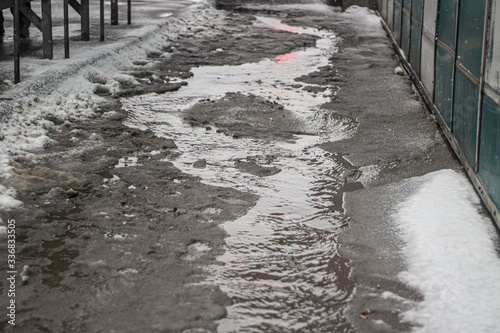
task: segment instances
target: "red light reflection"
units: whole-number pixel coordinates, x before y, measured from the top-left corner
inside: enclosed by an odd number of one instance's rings
[[[300,27],[284,24],[280,22],[280,23],[273,24],[271,27],[273,30],[285,31],[293,33],[298,33],[302,31],[302,28]]]
[[[283,55],[280,56],[274,59],[269,59],[272,61],[278,63],[282,62],[286,62],[293,61],[294,56],[298,55],[298,53],[296,52],[294,53],[290,53]]]

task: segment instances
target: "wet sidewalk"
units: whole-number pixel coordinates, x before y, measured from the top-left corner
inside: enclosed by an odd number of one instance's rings
[[[407,75],[397,70],[398,59],[376,13],[357,7],[344,11],[321,4],[251,5],[231,11],[218,11],[206,5],[190,10],[158,29],[148,24],[138,30],[119,25],[110,37],[110,50],[85,49],[85,42],[73,42],[98,60],[88,63],[78,55],[71,61],[82,62],[72,70],[48,67],[51,79],[40,72],[1,96],[9,98],[8,122],[2,124],[1,156],[0,230],[7,231],[6,221],[15,218],[19,232],[19,278],[29,282],[19,285],[16,332],[51,331],[185,332],[394,332],[476,328],[485,333],[498,324],[498,289],[493,287],[500,265],[495,249],[498,239],[493,224],[482,210],[472,187]],[[161,17],[164,12],[160,4],[144,11]]]

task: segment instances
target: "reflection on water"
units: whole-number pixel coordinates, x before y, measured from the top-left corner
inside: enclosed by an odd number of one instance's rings
[[[334,200],[343,184],[345,169],[336,157],[315,146],[319,143],[347,137],[352,124],[333,119],[319,106],[330,100],[329,91],[321,96],[291,88],[295,83],[294,78],[310,73],[327,64],[327,58],[335,50],[334,35],[309,29],[307,33],[316,33],[319,38],[317,46],[278,57],[290,61],[275,61],[269,60],[237,66],[205,67],[193,69],[194,75],[187,86],[172,94],[139,96],[122,101],[125,109],[129,111],[128,125],[136,127],[149,128],[159,135],[174,139],[181,153],[172,162],[184,172],[198,176],[207,184],[231,187],[258,194],[260,198],[254,207],[244,216],[223,225],[228,234],[225,253],[218,259],[225,265],[212,267],[208,283],[215,283],[234,300],[228,311],[228,316],[219,323],[219,332],[270,331],[324,332],[349,331],[349,326],[342,314],[354,288],[345,260],[338,256],[336,246],[338,230],[344,222],[341,208]],[[201,99],[215,99],[223,97],[226,93],[244,91],[276,102],[275,96],[280,96],[278,102],[294,113],[312,135],[297,135],[292,142],[247,138],[234,139],[221,133],[191,126],[183,121],[183,112]],[[261,177],[236,166],[247,161],[282,171]],[[264,19],[269,26],[279,26],[279,20]],[[207,161],[203,168],[193,166],[199,160]]]

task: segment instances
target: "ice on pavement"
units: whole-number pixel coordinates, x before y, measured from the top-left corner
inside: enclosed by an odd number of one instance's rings
[[[415,332],[498,332],[500,327],[500,257],[497,251],[499,240],[491,221],[480,214],[480,200],[466,177],[451,170],[443,170],[410,180],[420,185],[418,191],[399,206],[395,217],[401,236],[405,242],[403,251],[408,263],[408,270],[400,275],[400,279],[423,292],[424,300],[413,309],[402,314],[404,319],[422,326],[415,328]]]

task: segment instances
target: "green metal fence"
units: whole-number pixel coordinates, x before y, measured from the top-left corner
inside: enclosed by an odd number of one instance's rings
[[[436,114],[442,128],[496,222],[500,227],[500,26],[500,0],[378,0],[379,11],[404,63],[428,104]]]

